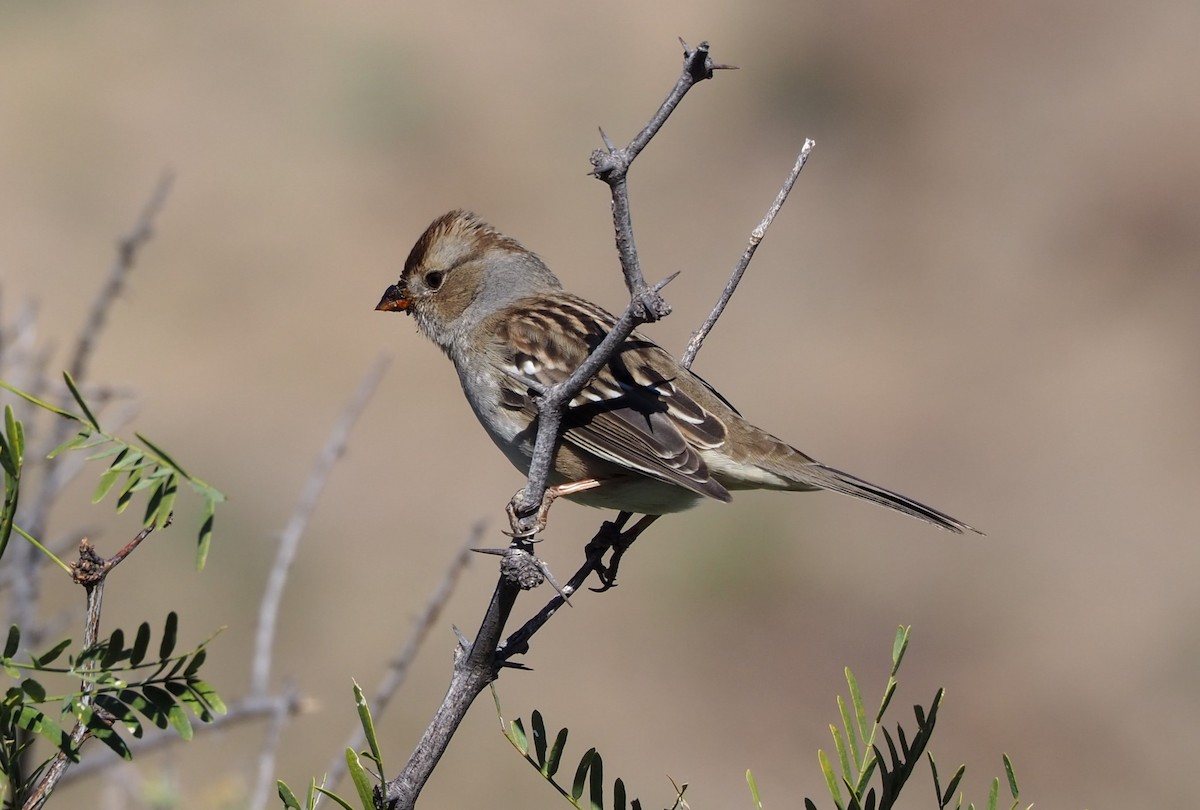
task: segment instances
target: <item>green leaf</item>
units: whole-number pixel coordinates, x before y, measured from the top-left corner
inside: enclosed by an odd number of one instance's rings
[[[755,810],[762,810],[763,806],[757,784],[751,770],[746,770],[746,779],[751,795]]]
[[[1002,757],[1011,797],[1015,800],[1019,798],[1019,790],[1013,766],[1010,757],[1005,753]]]
[[[16,624],[10,626],[3,653],[3,658],[8,659],[12,659],[16,654],[19,648],[21,634],[20,629]]]
[[[352,748],[346,748],[346,759],[348,770],[363,808],[374,808],[373,790],[370,778],[362,764],[360,759]]]
[[[613,810],[625,810],[627,804],[625,787],[622,779],[618,777],[614,782],[613,801]]]
[[[31,678],[27,678],[22,681],[21,686],[22,691],[29,697],[32,702],[37,703],[45,702],[46,696],[46,692],[41,683]]]
[[[287,810],[306,810],[300,804],[291,790],[282,780],[277,780],[277,794]]]
[[[119,692],[118,696],[121,701],[143,715],[158,728],[165,729],[169,726],[169,714],[167,709],[158,705],[145,696],[131,689],[126,689]]]
[[[207,654],[205,648],[200,648],[194,655],[183,672],[184,677],[190,679],[196,675],[206,659]]]
[[[60,657],[63,652],[72,645],[72,639],[68,638],[63,640],[46,652],[40,656],[36,656],[32,658],[35,667],[42,668],[47,667]]]
[[[564,727],[557,734],[554,744],[551,746],[543,772],[546,777],[551,778],[556,774],[561,763],[561,759],[568,737],[568,729]]]
[[[216,503],[214,499],[208,499],[205,505],[205,515],[199,532],[196,559],[196,567],[198,571],[203,571],[208,554],[212,536]]]
[[[162,487],[162,496],[159,500],[156,509],[157,515],[153,523],[156,529],[164,529],[171,519],[177,494],[177,478],[173,475],[167,484]],[[152,516],[148,507],[146,523]]]
[[[943,806],[948,805],[965,773],[965,765],[960,765],[954,775],[948,783],[946,789],[941,798]]]
[[[132,709],[123,703],[110,693],[98,693],[93,698],[95,705],[115,718],[124,725],[135,738],[142,738],[144,731],[143,726]]]
[[[861,740],[866,741],[870,739],[870,731],[868,727],[868,720],[865,710],[861,692],[856,679],[849,667],[845,667],[845,672],[855,716],[858,726],[857,730]]]
[[[139,433],[134,433],[140,441],[141,441],[164,462],[186,479],[191,478],[173,458],[143,435]]]
[[[314,786],[316,792],[320,793],[336,803],[344,810],[354,810],[354,808],[344,799],[338,795],[320,786]],[[373,802],[363,806],[369,810],[375,806]]]
[[[21,705],[13,719],[15,725],[45,738],[58,750],[64,753],[74,762],[79,762],[79,752],[71,742],[70,735],[42,712],[28,705]]]
[[[131,651],[130,658],[130,664],[135,667],[140,665],[145,659],[151,638],[151,630],[148,622],[144,622],[139,625]]]
[[[71,394],[81,409],[87,422],[97,431],[101,431],[102,429],[97,419],[84,399],[70,374],[64,371],[64,379]]]
[[[535,754],[537,763],[545,774],[545,766],[547,759],[547,743],[545,723],[543,717],[539,711],[535,709],[532,713],[531,717],[531,721]]]
[[[188,685],[197,698],[204,702],[215,714],[226,714],[228,710],[226,705],[213,687],[205,681],[201,680],[188,680]]]
[[[840,792],[839,783],[831,763],[828,757],[823,750],[818,750],[818,756],[819,764],[823,775],[825,779],[827,788],[834,802],[838,808],[843,808]]]
[[[47,456],[48,459],[53,459],[61,453],[86,446],[93,435],[89,430],[82,430],[65,441],[50,452]]]
[[[160,643],[159,656],[159,661],[164,660],[170,657],[174,650],[177,642],[178,622],[178,615],[173,611],[168,613],[164,627],[162,639]]]
[[[998,801],[1000,783],[998,776],[992,780],[992,781],[988,797],[988,810],[996,810]]]
[[[523,755],[528,756],[529,745],[527,736],[520,718],[516,718],[510,722],[509,734],[509,738]]]
[[[894,679],[889,679],[879,710],[876,717],[876,724],[880,723],[893,697],[898,684]]]
[[[19,500],[22,459],[20,450],[14,454],[13,446],[22,443],[23,439],[18,436],[15,442],[3,442],[3,446],[0,450],[0,455],[6,474],[4,485],[5,491],[3,507],[0,511],[0,557],[2,557],[12,533]],[[16,428],[20,430],[20,422]],[[11,408],[6,412],[11,414]]]
[[[61,409],[32,395],[22,391],[10,385],[2,380],[0,380],[0,387],[6,389],[29,402],[43,409],[74,421],[80,422],[84,421],[76,415]]]
[[[166,713],[170,724],[184,741],[190,740],[194,733],[192,726],[182,705],[178,703],[170,693],[163,689],[150,684],[144,684],[142,689],[147,698]]]
[[[106,437],[104,444],[110,445],[105,449],[89,455],[86,458],[87,461],[93,461],[105,459],[114,456],[118,457],[114,461],[110,463],[110,469],[121,461],[124,456],[131,450],[128,446],[118,442],[114,442]]]
[[[857,763],[852,771],[848,755],[848,748],[841,732],[833,723],[829,727],[834,740],[835,749],[842,772],[842,773],[848,780],[852,773],[857,775],[858,769]]]
[[[5,421],[8,447],[14,458],[18,467],[22,464],[24,452],[24,431],[23,424],[16,417],[11,405],[5,405]]]
[[[908,645],[911,629],[911,625],[906,627],[901,625],[898,629],[894,640],[892,654],[892,673],[893,677],[897,673]]]
[[[96,488],[92,496],[92,503],[96,504],[103,500],[108,493],[119,479],[121,475],[121,470],[111,469],[110,469],[101,474]]]
[[[572,799],[577,802],[582,796],[586,785],[586,781],[593,757],[596,755],[596,748],[591,748],[583,755],[577,768],[575,776],[572,785],[571,793]]]
[[[373,759],[379,773],[386,773],[381,751],[369,706],[361,688],[357,683],[352,681],[355,702],[363,732]]]
[[[123,445],[117,455],[117,457],[110,465],[110,469],[115,470],[125,470],[146,465],[141,463],[145,459],[144,455],[141,451],[127,445]]]
[[[195,717],[202,722],[209,723],[215,718],[205,703],[190,689],[186,683],[176,680],[164,682],[164,688],[182,705],[190,709]]]
[[[141,470],[134,470],[129,473],[125,483],[122,487],[118,496],[116,508],[118,513],[122,513],[132,500],[134,488],[141,482]]]
[[[858,743],[857,726],[855,721],[851,718],[849,709],[842,697],[838,694],[837,702],[843,725],[846,731],[846,735],[850,753],[853,758],[855,772],[859,769],[862,763]],[[844,772],[849,775],[850,771],[846,763],[846,757],[843,752],[839,750],[839,757],[842,761]]]
[[[109,725],[93,711],[88,710],[84,712],[83,721],[92,735],[124,759],[132,760],[132,753],[117,731]]]
[[[122,629],[116,627],[105,644],[103,642],[103,649],[98,663],[102,669],[110,669],[129,655],[129,651],[124,648],[124,634]]]
[[[603,798],[604,794],[603,775],[603,761],[601,756],[597,751],[593,759],[590,771],[590,800],[593,810],[603,810]]]

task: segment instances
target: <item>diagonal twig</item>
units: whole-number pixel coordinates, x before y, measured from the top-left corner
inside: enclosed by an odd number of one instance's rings
[[[538,409],[538,428],[523,499],[516,509],[518,519],[512,528],[515,535],[532,537],[537,509],[541,507],[564,413],[568,403],[611,358],[624,340],[641,324],[658,320],[671,312],[670,307],[659,293],[674,275],[653,286],[648,285],[641,270],[634,239],[627,176],[632,163],[661,128],[689,90],[700,81],[712,78],[714,70],[732,68],[714,63],[709,54],[709,45],[705,41],[693,49],[680,39],[684,49],[683,68],[674,86],[645,127],[623,148],[617,148],[601,129],[606,148],[594,151],[591,157],[594,175],[608,185],[611,193],[615,239],[622,269],[631,302],[608,335],[569,378],[547,390],[535,399]]]
[[[280,538],[275,559],[268,577],[260,607],[251,672],[249,696],[253,698],[265,698],[268,693],[273,648],[280,603],[301,538],[334,466],[345,452],[351,429],[371,398],[390,362],[389,358],[381,356],[371,366],[337,420],[306,483],[296,507]],[[268,805],[273,794],[275,761],[284,725],[292,714],[282,705],[272,716],[267,731],[267,738],[260,750],[257,774],[250,807],[260,810]]]
[[[281,536],[275,560],[269,575],[260,606],[250,683],[250,692],[253,696],[266,694],[270,672],[273,643],[282,594],[302,535],[333,467],[345,450],[350,430],[365,407],[390,362],[387,357],[379,357],[370,368],[334,426],[307,482],[297,506]]]
[[[402,648],[392,660],[370,701],[372,715],[377,723],[393,696],[405,680],[418,651],[452,594],[458,579],[471,556],[471,551],[481,540],[485,525],[482,521],[475,525],[444,573],[441,581],[428,598],[421,612],[417,617]],[[336,755],[331,760],[325,771],[325,787],[332,790],[346,774],[347,763],[344,751],[348,749],[359,750],[365,742],[365,735],[359,725]],[[318,807],[323,799],[323,794],[318,797]]]
[[[711,312],[702,324],[692,335],[680,360],[682,367],[690,368],[703,342],[718,320],[735,291],[766,232],[773,222],[776,215],[786,201],[815,144],[812,139],[806,139],[793,167],[772,204],[759,224],[753,229],[748,244]]]

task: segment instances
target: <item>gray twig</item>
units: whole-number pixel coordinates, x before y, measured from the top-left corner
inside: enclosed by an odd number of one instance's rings
[[[152,235],[154,221],[164,205],[172,180],[171,172],[164,172],[141,210],[130,231],[118,240],[117,251],[105,282],[93,300],[86,320],[78,335],[68,366],[73,378],[81,385],[86,377],[90,359],[111,307],[119,294],[140,250]],[[36,643],[40,637],[36,609],[40,595],[40,582],[37,572],[45,558],[31,544],[17,544],[10,552],[10,566],[20,573],[15,577],[11,601],[13,621],[23,628],[31,643]],[[46,463],[44,482],[20,517],[23,527],[36,538],[44,534],[50,508],[65,485],[78,470],[81,461],[58,460]],[[41,455],[65,441],[74,423],[64,419],[56,419],[50,433],[50,440]],[[63,394],[63,405],[70,404],[70,394]]]
[[[107,280],[93,301],[84,325],[79,334],[68,369],[72,377],[78,382],[84,378],[99,335],[106,323],[109,310],[123,288],[126,277],[134,265],[139,252],[152,236],[155,219],[164,206],[175,177],[170,170],[165,169],[131,229],[118,240],[116,253]]]
[[[448,566],[441,581],[428,598],[421,612],[417,617],[402,648],[392,660],[369,703],[372,716],[377,723],[396,692],[404,682],[415,658],[434,623],[440,615],[471,555],[471,551],[481,540],[486,525],[481,521],[473,527],[466,540]],[[365,736],[359,724],[350,737],[330,762],[325,772],[325,786],[332,790],[344,776],[347,769],[346,758],[343,752],[347,749],[359,750],[365,744]],[[324,796],[320,795],[317,802],[319,807]]]
[[[263,698],[271,701],[271,709],[263,742],[259,750],[257,775],[249,806],[258,810],[264,810],[276,794],[276,763],[284,729],[300,704],[299,691],[295,683],[287,683],[280,695],[274,696],[263,694],[250,696],[248,700]]]
[[[753,256],[771,224],[788,197],[815,144],[812,139],[806,139],[793,167],[772,204],[759,224],[753,229],[748,244],[711,312],[702,324],[692,335],[681,358],[681,365],[689,369],[703,342],[718,320],[735,291]]]
[[[541,507],[546,488],[546,482],[557,446],[562,418],[568,403],[611,358],[621,344],[639,325],[666,317],[672,309],[659,293],[674,275],[653,286],[647,284],[641,269],[634,239],[627,178],[632,163],[661,128],[686,94],[697,82],[711,78],[715,70],[733,67],[714,63],[709,55],[709,44],[703,41],[693,50],[681,39],[684,50],[683,68],[674,86],[650,120],[625,148],[617,148],[602,128],[600,132],[606,148],[593,151],[591,158],[594,175],[608,185],[611,193],[615,240],[626,285],[630,295],[630,303],[607,336],[592,352],[584,363],[564,381],[542,392],[538,398],[538,429],[523,499],[516,509],[518,520],[512,531],[518,536],[532,536],[537,510]]]
[[[268,577],[260,607],[250,684],[250,695],[263,695],[267,692],[273,646],[279,607],[290,570],[296,555],[300,539],[335,463],[344,454],[350,430],[365,407],[390,362],[389,358],[380,356],[370,368],[332,429],[315,466],[311,473],[295,509],[281,536],[274,563]]]
[[[666,316],[671,310],[658,293],[671,278],[650,287],[641,272],[633,239],[626,176],[629,166],[671,114],[688,90],[697,82],[712,77],[712,71],[729,67],[711,62],[707,42],[692,50],[684,43],[684,66],[679,81],[650,121],[625,149],[617,149],[602,131],[607,150],[593,152],[594,174],[610,186],[613,199],[614,230],[622,268],[632,301],[611,332],[567,380],[538,393],[538,430],[523,502],[517,506],[512,547],[530,551],[534,518],[543,498],[564,412],[569,402],[607,361],[639,324]],[[448,692],[402,772],[379,788],[375,806],[392,810],[411,810],[474,698],[496,678],[505,661],[497,652],[501,636],[521,587],[502,574],[473,643],[459,645]]]

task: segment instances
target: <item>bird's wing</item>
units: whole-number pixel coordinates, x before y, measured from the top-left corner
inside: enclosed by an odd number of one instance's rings
[[[677,387],[667,375],[678,366],[659,346],[635,333],[572,401],[564,419],[563,441],[607,461],[721,501],[731,500],[729,492],[712,477],[698,450],[719,447],[726,439],[726,425]],[[506,376],[501,398],[503,407],[520,410],[532,420],[538,415],[525,380],[548,386],[564,381],[606,335],[614,320],[606,311],[573,296],[558,294],[551,298],[527,300],[503,313],[496,324],[494,349]]]

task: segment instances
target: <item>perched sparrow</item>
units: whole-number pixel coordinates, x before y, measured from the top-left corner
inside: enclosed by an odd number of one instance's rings
[[[717,391],[637,331],[571,403],[549,483],[577,503],[656,516],[689,508],[703,496],[727,502],[735,489],[830,490],[866,499],[958,533],[972,527],[935,509],[818,462],[746,421]],[[527,473],[535,439],[537,411],[525,382],[531,379],[549,387],[567,377],[611,329],[615,317],[594,304],[563,291],[559,280],[535,254],[465,211],[452,211],[435,220],[413,246],[398,283],[388,288],[375,309],[412,314],[420,331],[442,348],[454,363],[465,395],[487,433],[517,468]]]

